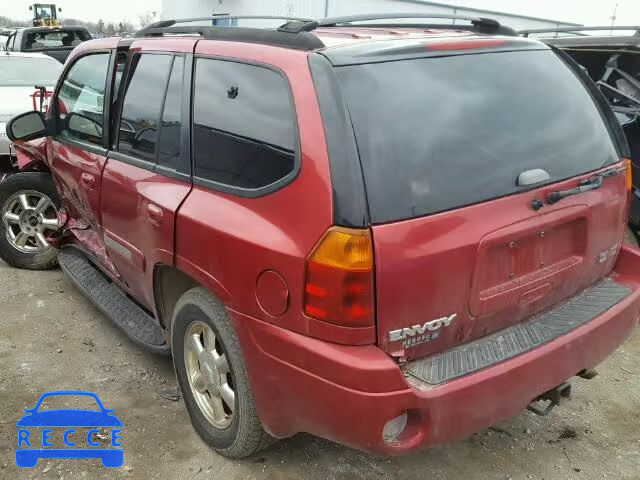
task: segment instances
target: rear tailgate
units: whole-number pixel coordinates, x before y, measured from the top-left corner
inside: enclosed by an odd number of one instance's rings
[[[626,200],[624,175],[609,179],[601,189],[576,196],[533,214],[530,205],[533,198],[544,198],[547,191],[571,188],[576,184],[576,179],[537,191],[504,198],[442,214],[373,227],[376,264],[378,342],[387,351],[397,356],[420,357],[475,339],[523,320],[578,292],[612,270],[619,250],[626,221]],[[408,335],[400,341],[389,342],[389,332],[426,323],[450,315],[457,315],[449,326]]]
[[[336,69],[354,127],[366,186],[375,248],[378,344],[392,355],[410,358],[420,357],[464,343],[523,320],[573,295],[611,271],[621,245],[628,207],[628,198],[624,168],[603,180],[599,188],[568,197],[556,203],[547,202],[549,193],[576,188],[581,182],[593,182],[599,173],[625,166],[611,127],[605,121],[606,103],[595,96],[593,88],[550,49],[454,54],[436,57],[346,66]],[[540,168],[548,175],[533,184],[524,184],[519,175]]]

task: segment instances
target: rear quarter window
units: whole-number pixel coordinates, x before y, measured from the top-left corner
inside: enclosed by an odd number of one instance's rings
[[[295,113],[288,83],[283,75],[266,67],[216,59],[198,58],[196,62],[192,128],[195,177],[213,183],[209,185],[234,193],[256,192],[278,183],[293,173],[296,166],[297,134]]]
[[[602,114],[588,91],[573,71],[552,50],[524,51],[458,55],[339,67],[336,71],[352,121],[363,171],[372,223],[380,223],[417,217],[453,209],[520,192],[515,180],[524,171],[541,167],[550,174],[550,184],[617,162],[617,151]]]

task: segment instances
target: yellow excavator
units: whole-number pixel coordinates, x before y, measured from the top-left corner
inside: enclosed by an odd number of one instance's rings
[[[38,27],[60,27],[61,24],[56,13],[61,12],[61,8],[56,8],[56,4],[43,4],[37,3],[29,6],[29,10],[33,11],[33,26]]]

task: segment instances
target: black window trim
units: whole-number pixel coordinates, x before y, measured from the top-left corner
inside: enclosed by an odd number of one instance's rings
[[[590,95],[604,122],[611,137],[619,157],[630,158],[631,154],[629,148],[627,139],[622,127],[618,121],[606,98],[595,82],[582,68],[578,62],[561,49],[554,46],[550,46],[551,50],[559,57],[576,76],[583,85]]]
[[[336,76],[335,69],[323,54],[313,53],[308,56],[308,60],[322,121],[325,140],[325,148],[328,154],[333,200],[333,220],[336,225],[355,228],[366,228],[371,224],[363,170],[355,136],[353,124]]]
[[[113,123],[113,129],[112,142],[106,155],[109,158],[174,179],[190,183],[192,166],[190,147],[191,90],[190,92],[193,58],[192,53],[165,51],[133,51],[129,50],[124,72],[121,81],[123,95],[119,98],[115,107],[117,113]],[[165,81],[164,90],[159,116],[159,127],[156,136],[156,143],[154,153],[154,161],[118,151],[119,133],[120,122],[127,90],[131,79],[130,73],[131,63],[135,55],[165,55],[171,57],[171,61]],[[181,118],[182,125],[181,130],[181,161],[177,170],[158,165],[158,141],[161,128],[161,122],[169,81],[176,56],[184,57],[183,74],[182,107]]]
[[[164,108],[166,103],[166,97],[167,95],[176,56],[172,54],[170,61],[167,77],[166,77],[158,116],[157,121],[157,129],[155,142],[154,149],[154,155],[155,165],[158,165],[160,158],[160,137],[162,129],[162,120],[164,112]],[[183,68],[184,70],[184,63]],[[181,116],[182,118],[182,111]]]
[[[113,74],[115,55],[114,49],[98,49],[85,52],[74,58],[72,62],[66,65],[56,86],[53,97],[52,106],[53,112],[50,120],[53,134],[51,140],[73,147],[79,148],[101,156],[106,156],[108,151],[109,125],[108,121],[109,117],[110,103],[106,100],[111,98],[112,82],[108,81]],[[109,62],[105,84],[103,111],[103,120],[101,146],[97,145],[77,139],[63,136],[58,134],[57,130],[59,116],[58,107],[58,96],[67,75],[76,63],[80,60],[89,56],[98,54],[109,54]]]
[[[192,92],[191,98],[189,126],[193,126],[194,114],[193,102],[195,98],[195,71],[198,59],[208,59],[243,64],[267,69],[276,73],[284,79],[293,113],[294,153],[294,163],[293,170],[280,179],[270,184],[255,189],[233,186],[195,176],[194,140],[191,134],[191,160],[193,176],[193,184],[212,190],[246,198],[256,198],[268,195],[285,187],[296,179],[301,169],[301,151],[300,132],[296,107],[289,78],[283,70],[271,64],[235,57],[205,54],[195,54],[193,64],[190,88]]]

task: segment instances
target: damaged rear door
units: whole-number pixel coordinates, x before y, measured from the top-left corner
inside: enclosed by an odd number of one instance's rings
[[[187,128],[190,113],[191,55],[197,39],[181,39],[174,44],[171,52],[155,50],[155,41],[138,40],[131,45],[128,54],[126,80],[122,82],[117,119],[115,123],[113,143],[104,169],[101,204],[103,234],[107,252],[130,291],[140,302],[152,310],[154,304],[153,287],[153,276],[155,265],[174,265],[175,215],[191,189],[190,138]]]

